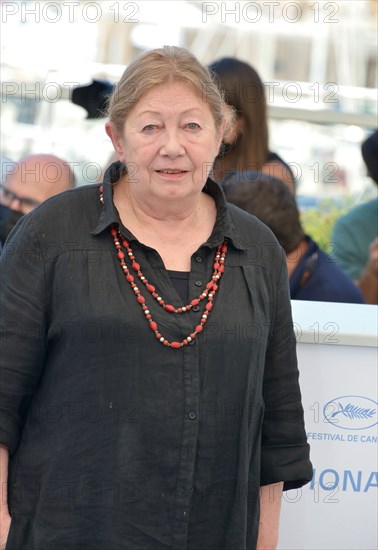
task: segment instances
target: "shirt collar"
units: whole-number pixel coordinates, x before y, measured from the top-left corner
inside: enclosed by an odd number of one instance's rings
[[[212,248],[222,243],[226,239],[232,242],[236,248],[244,249],[245,248],[240,239],[229,211],[224,193],[219,184],[208,178],[204,187],[203,191],[210,195],[215,201],[217,213],[216,221],[212,233],[207,241],[204,245]],[[118,161],[110,165],[104,174],[103,189],[103,204],[97,225],[91,233],[96,236],[101,233],[110,226],[114,225],[122,228],[128,238],[135,239],[122,225],[119,215],[113,201],[113,185],[119,181],[122,176],[122,172],[125,168],[125,165]]]

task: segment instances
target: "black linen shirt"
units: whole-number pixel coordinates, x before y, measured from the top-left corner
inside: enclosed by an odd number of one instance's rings
[[[143,245],[122,225],[112,199],[112,186],[119,178],[119,163],[114,163],[105,175],[103,207],[100,202],[98,185],[71,190],[49,200],[21,220],[7,242],[1,258],[1,361],[0,442],[10,449],[9,502],[12,522],[6,550],[119,550],[211,550],[247,550],[255,549],[258,531],[260,485],[284,481],[286,488],[299,487],[310,480],[312,473],[303,420],[285,260],[283,252],[270,231],[254,217],[226,203],[220,187],[209,179],[204,190],[214,198],[217,208],[216,224],[209,239],[192,255],[189,279],[189,300],[196,298],[211,278],[216,246],[226,238],[230,249],[210,319],[193,344],[179,349],[169,349],[156,340],[120,267],[109,228],[118,224],[130,242],[145,275],[167,302],[181,306],[182,302],[157,251]],[[166,339],[181,341],[198,323],[205,303],[183,315],[168,314],[145,292],[148,306]]]

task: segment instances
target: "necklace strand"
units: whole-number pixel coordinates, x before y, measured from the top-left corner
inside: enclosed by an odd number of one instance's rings
[[[156,290],[155,286],[151,284],[143,274],[140,264],[137,262],[133,251],[127,238],[123,235],[121,231],[115,227],[111,227],[110,231],[116,250],[118,259],[122,270],[136,297],[137,301],[140,305],[151,330],[154,332],[156,338],[165,346],[177,349],[187,345],[196,338],[197,334],[203,331],[204,327],[213,308],[213,302],[219,287],[219,282],[224,272],[224,265],[228,248],[225,240],[222,244],[217,246],[213,267],[214,271],[210,280],[206,285],[205,289],[200,295],[185,306],[175,307],[174,305],[166,303]],[[191,309],[206,300],[205,306],[199,322],[190,334],[180,342],[167,340],[160,332],[157,324],[153,319],[145,298],[136,283],[133,271],[155,301],[168,313],[181,314],[189,312]],[[101,185],[100,190],[100,201],[104,205],[103,192],[103,188]],[[125,261],[126,257],[131,265],[131,272]],[[122,246],[126,252],[122,251]]]

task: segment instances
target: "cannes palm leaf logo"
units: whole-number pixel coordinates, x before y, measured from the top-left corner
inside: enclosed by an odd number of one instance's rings
[[[339,410],[335,412],[330,416],[333,418],[340,414],[352,420],[355,419],[369,419],[374,415],[376,411],[375,409],[367,408],[360,407],[351,403],[346,404],[344,407],[340,401],[338,402]]]
[[[378,402],[370,397],[354,395],[345,395],[336,397],[326,403],[323,409],[325,420],[332,424],[339,429],[354,430],[362,430],[371,428],[378,423]]]

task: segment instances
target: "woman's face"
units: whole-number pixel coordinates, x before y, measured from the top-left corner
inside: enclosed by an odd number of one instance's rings
[[[208,103],[199,96],[188,83],[176,82],[171,84],[155,86],[144,95],[130,112],[125,122],[122,135],[118,135],[111,123],[106,124],[106,131],[112,140],[120,160],[128,165],[128,181],[130,190],[135,198],[142,200],[147,197],[169,201],[182,199],[200,194],[221,144],[223,129],[217,129]]]

